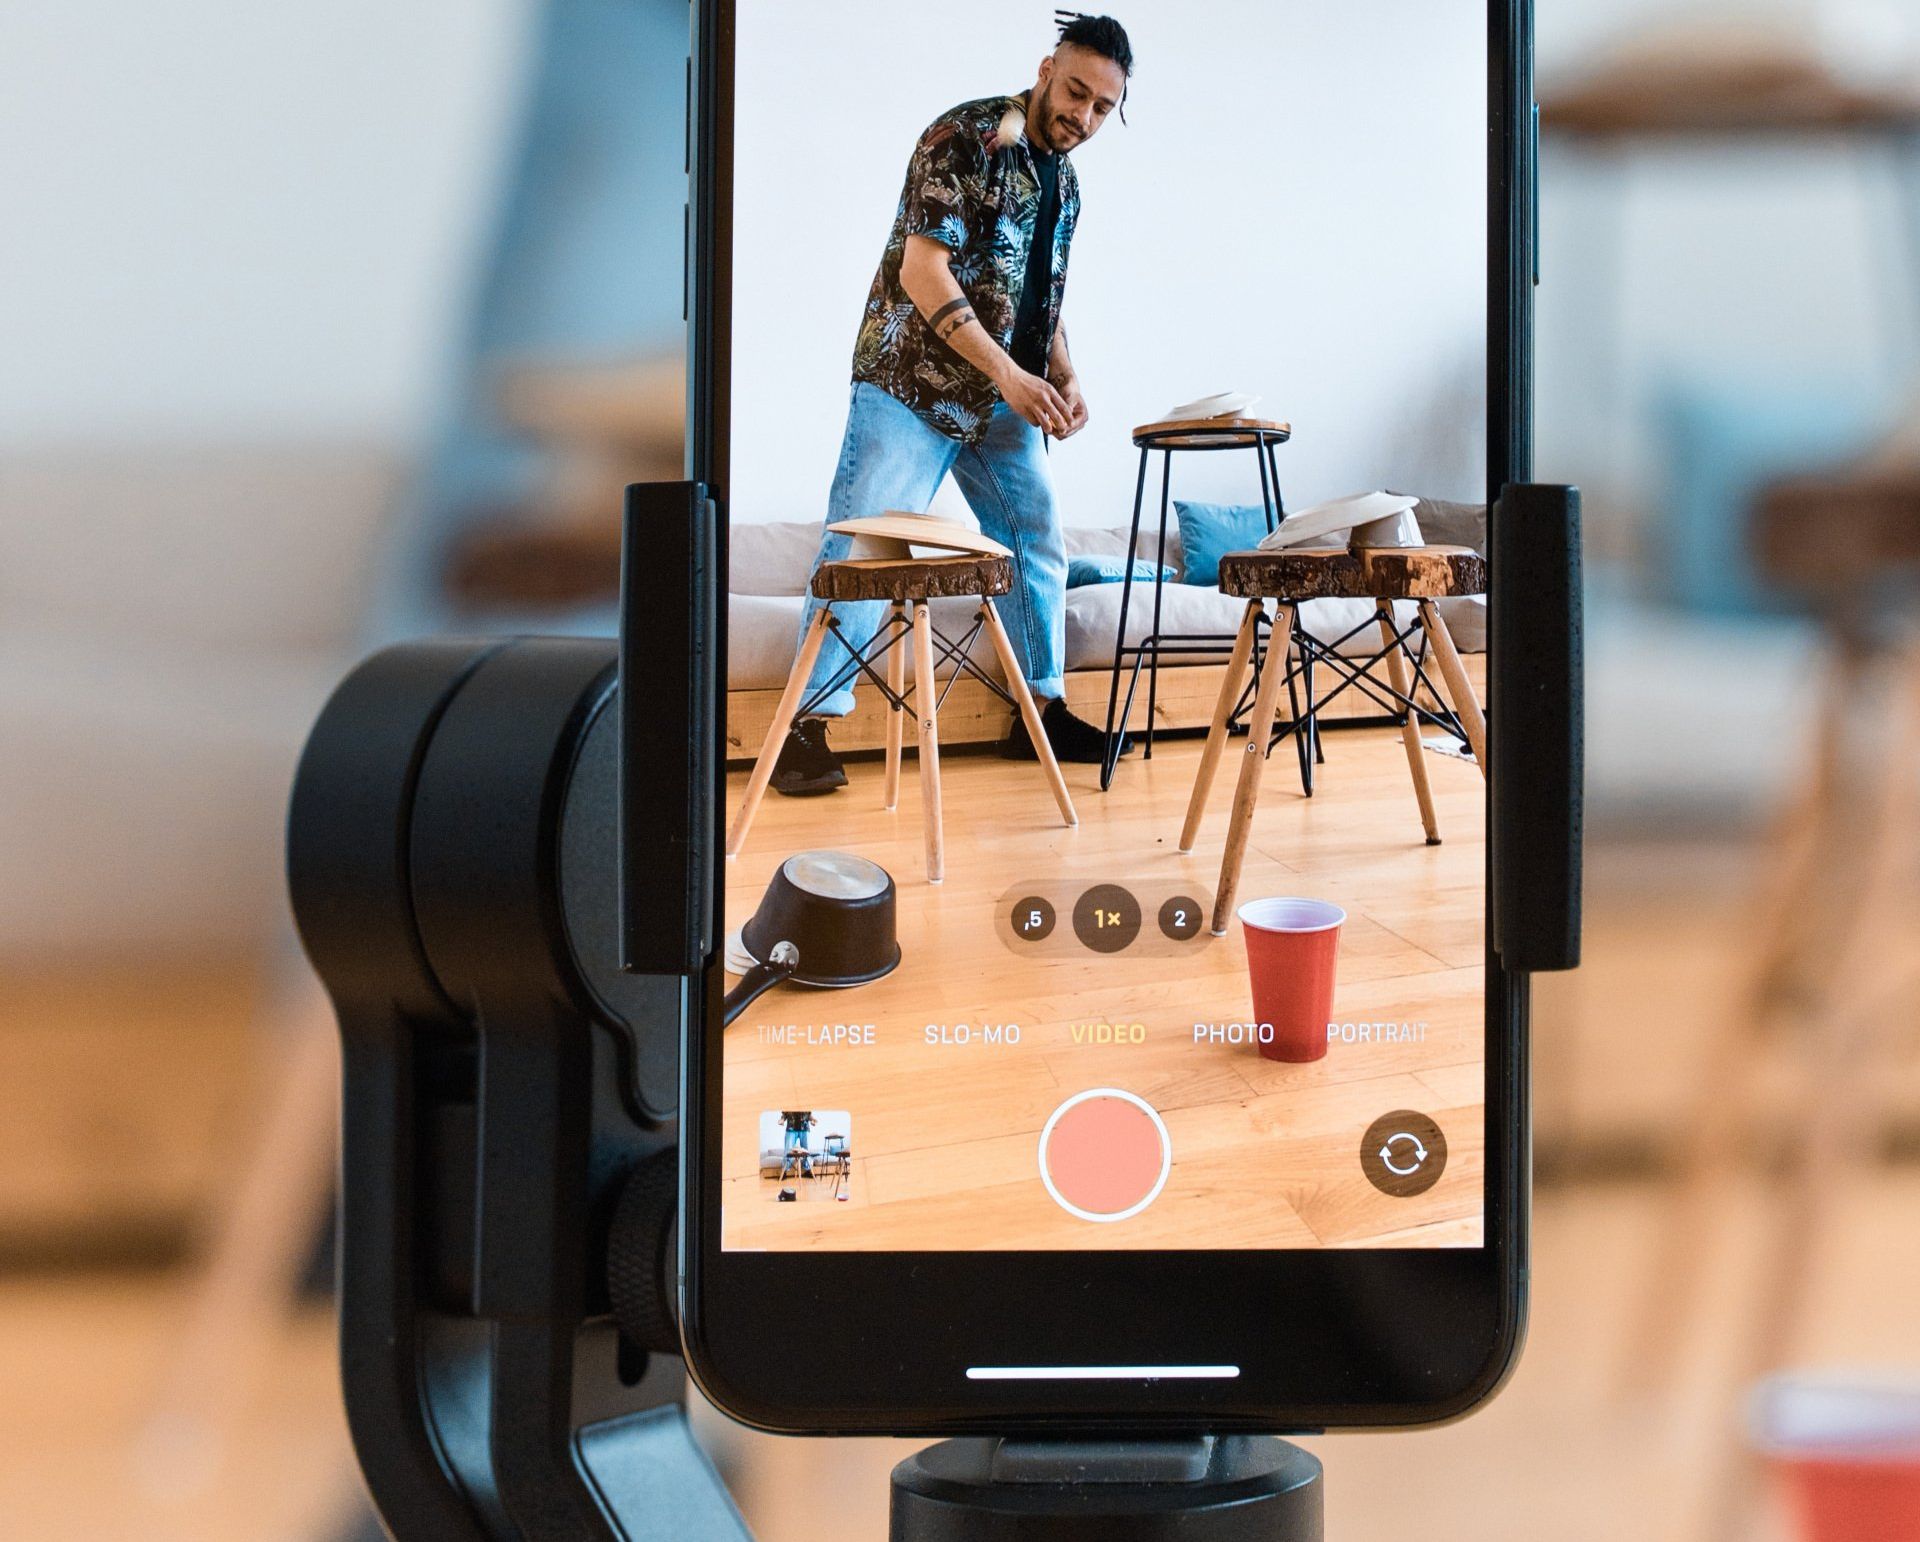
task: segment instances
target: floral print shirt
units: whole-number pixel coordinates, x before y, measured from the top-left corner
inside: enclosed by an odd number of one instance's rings
[[[968,101],[941,116],[920,137],[912,155],[894,225],[868,296],[853,358],[853,378],[886,390],[947,436],[973,445],[982,441],[1000,394],[984,374],[935,336],[899,281],[906,240],[911,235],[927,236],[950,248],[952,273],[985,329],[1004,349],[1010,346],[1040,205],[1040,186],[1025,133],[1025,95]],[[1059,324],[1070,246],[1080,206],[1079,185],[1069,157],[1059,159],[1059,213],[1054,235],[1045,334],[1051,340]]]

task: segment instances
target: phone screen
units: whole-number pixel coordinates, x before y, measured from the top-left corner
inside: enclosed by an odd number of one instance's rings
[[[963,11],[874,0],[737,0],[732,121],[726,955],[731,1007],[721,1055],[720,1238],[727,1251],[1480,1248],[1484,1205],[1488,283],[1487,14],[1483,0],[1133,2],[1115,25],[1013,0],[977,0]]]

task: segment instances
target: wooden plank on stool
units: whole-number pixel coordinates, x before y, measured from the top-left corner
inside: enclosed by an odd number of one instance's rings
[[[811,591],[818,599],[836,601],[888,600],[903,603],[942,597],[972,597],[1011,592],[1012,564],[1006,557],[986,555],[915,558],[850,559],[821,564],[810,581]]]
[[[1452,701],[1453,710],[1461,722],[1483,776],[1487,768],[1486,723],[1479,701],[1446,625],[1432,601],[1423,599],[1419,604],[1419,615],[1435,652]]]
[[[932,622],[927,604],[920,602],[913,607],[913,640],[915,671],[915,703],[917,711],[919,743],[919,775],[922,793],[928,882],[933,885],[943,881],[944,858],[937,715],[937,694],[932,645]]]
[[[1271,644],[1268,660],[1255,701],[1218,882],[1210,930],[1214,936],[1225,934],[1239,880],[1278,703],[1287,675],[1284,652],[1276,665]],[[1269,638],[1291,639],[1294,613],[1292,605],[1280,604],[1273,619]]]
[[[1192,851],[1228,732],[1230,721],[1246,675],[1262,609],[1261,601],[1249,601],[1237,632],[1203,750],[1178,847],[1183,855]],[[1287,665],[1290,639],[1283,639],[1277,661],[1283,672]],[[1273,648],[1269,648],[1269,668],[1275,663]]]
[[[1432,798],[1417,712],[1408,705],[1404,714],[1401,731],[1428,845],[1439,845],[1441,840]],[[1408,702],[1412,700],[1412,682],[1400,639],[1390,616],[1383,607],[1378,623],[1386,653],[1389,682],[1394,692]]]
[[[821,650],[829,625],[830,607],[823,605],[817,612],[809,628],[755,764],[741,807],[729,832],[726,848],[727,857],[736,856],[743,845],[769,781],[781,748],[803,696],[815,662]]]
[[[1001,663],[1009,690],[1014,696],[1036,754],[1066,824],[1071,827],[1078,824],[1077,816],[1063,776],[1045,733],[1041,718],[1003,625],[991,600],[983,597],[981,614],[986,623],[992,644]]]
[[[1219,583],[1222,592],[1242,599],[1283,595],[1297,603],[1316,598],[1427,599],[1486,593],[1487,561],[1469,547],[1348,548],[1302,547],[1231,552],[1221,558]]]

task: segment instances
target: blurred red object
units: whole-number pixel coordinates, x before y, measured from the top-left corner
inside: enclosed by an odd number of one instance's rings
[[[1920,1537],[1920,1382],[1788,1376],[1765,1382],[1756,1396],[1752,1413],[1756,1441],[1785,1487],[1801,1542],[1916,1542]]]
[[[1920,1537],[1920,1453],[1920,1449],[1905,1458],[1810,1458],[1776,1461],[1789,1493],[1799,1536],[1806,1542],[1913,1542]]]

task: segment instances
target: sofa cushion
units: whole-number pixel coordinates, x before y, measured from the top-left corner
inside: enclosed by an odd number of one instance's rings
[[[1154,564],[1149,560],[1136,558],[1130,563],[1120,552],[1110,554],[1073,556],[1069,558],[1066,584],[1069,589],[1098,584],[1122,583],[1130,566],[1134,581],[1152,583],[1155,571]],[[1176,571],[1170,566],[1160,570],[1166,583],[1176,581]]]
[[[1101,585],[1069,591],[1066,608],[1066,654],[1068,670],[1111,668],[1121,599],[1120,586]],[[1198,586],[1166,585],[1162,591],[1160,629],[1163,635],[1176,633],[1232,636],[1241,621],[1244,602]],[[1312,600],[1301,608],[1301,621],[1308,633],[1329,646],[1338,642],[1344,655],[1365,656],[1378,650],[1378,632],[1372,625],[1374,603],[1364,599]],[[1458,649],[1465,654],[1486,650],[1485,602],[1482,596],[1441,599],[1438,606]],[[1136,589],[1127,617],[1126,644],[1137,646],[1153,627],[1152,589]],[[1226,644],[1218,654],[1164,655],[1161,667],[1225,662]],[[1395,604],[1396,623],[1405,628],[1415,620],[1417,607],[1410,601]]]
[[[728,689],[780,689],[785,684],[795,659],[803,602],[800,596],[761,596],[733,594],[729,602],[727,681]],[[978,602],[974,597],[948,597],[931,601],[933,623],[945,636],[957,642],[971,629]],[[1001,674],[990,643],[984,634],[976,638],[970,656],[973,662],[995,678]],[[844,663],[846,655],[830,640],[825,647]],[[936,665],[936,676],[943,678],[953,671],[945,662]]]
[[[736,595],[759,596],[802,595],[822,538],[823,521],[805,522],[732,523],[729,530],[729,590]]]
[[[786,522],[733,526],[728,677],[730,689],[778,689],[784,684],[794,657],[804,587],[820,537],[819,523]],[[1067,669],[1110,669],[1123,585],[1106,583],[1069,588],[1064,612]],[[1161,631],[1230,634],[1238,627],[1243,603],[1204,586],[1170,583],[1161,588]],[[1377,646],[1365,600],[1317,600],[1303,607],[1302,622],[1314,636],[1328,643],[1361,629],[1344,647],[1348,653],[1367,654]],[[1443,599],[1437,603],[1458,648],[1464,653],[1485,652],[1487,628],[1484,596]],[[1484,543],[1485,511],[1482,506],[1438,504],[1435,533],[1462,544]],[[1126,546],[1126,528],[1069,527],[1063,533],[1069,556],[1111,556],[1116,562]],[[948,636],[960,637],[971,624],[972,599],[935,600],[935,621]],[[1153,588],[1136,584],[1128,619],[1128,642],[1137,644],[1152,626]],[[1135,552],[1151,564],[1158,528],[1141,531]],[[1221,655],[1166,656],[1163,667],[1224,661]],[[1167,562],[1177,570],[1182,550],[1178,532],[1168,529]],[[993,675],[999,674],[990,649],[979,639],[973,657]],[[1404,604],[1395,610],[1403,626],[1412,620],[1413,606]],[[1429,501],[1420,508],[1424,532]]]
[[[1488,505],[1456,502],[1422,497],[1417,500],[1413,513],[1425,541],[1430,544],[1467,546],[1485,556],[1488,548]]]
[[[1063,529],[1063,545],[1069,560],[1079,557],[1118,557],[1125,551],[1125,529],[1070,526]]]
[[[1190,585],[1211,587],[1217,584],[1220,558],[1226,554],[1255,547],[1268,533],[1265,509],[1258,505],[1228,505],[1178,500],[1174,504],[1185,560],[1180,582]]]

